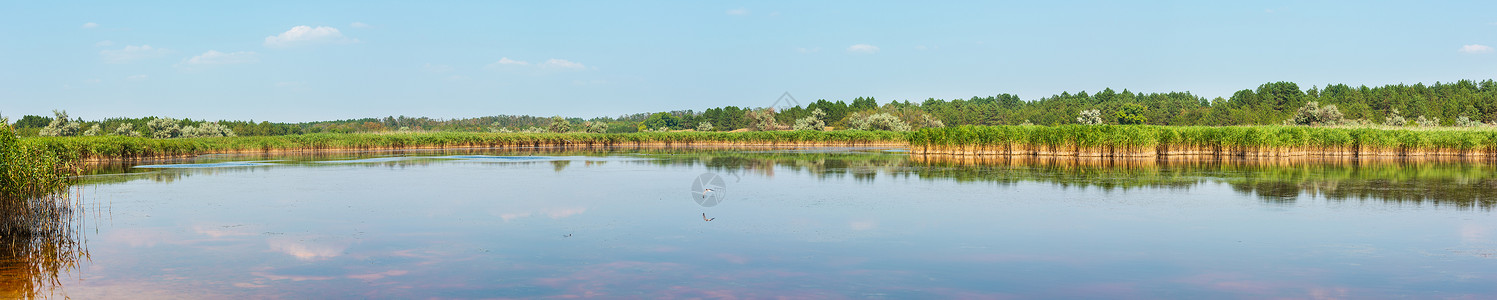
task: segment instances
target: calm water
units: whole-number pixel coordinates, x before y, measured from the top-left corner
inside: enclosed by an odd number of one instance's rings
[[[70,195],[77,204],[77,258],[45,254],[47,241],[2,255],[6,291],[78,298],[768,298],[1212,298],[1497,298],[1497,220],[1490,209],[1497,198],[1497,169],[1489,164],[1431,163],[1336,164],[1207,162],[1175,163],[1059,160],[948,162],[871,149],[813,149],[800,151],[503,152],[499,151],[350,153],[315,156],[215,156],[143,166],[112,166],[95,171]],[[702,192],[691,189],[702,174],[715,174],[720,186],[705,196],[721,203],[704,208]],[[38,265],[60,269],[54,284],[49,277]]]

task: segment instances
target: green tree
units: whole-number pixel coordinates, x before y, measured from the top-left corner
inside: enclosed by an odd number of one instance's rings
[[[667,112],[659,112],[651,115],[639,124],[639,131],[671,129],[679,129],[681,125],[681,119]]]
[[[1138,125],[1147,123],[1148,119],[1145,115],[1146,115],[1148,109],[1144,106],[1136,103],[1127,103],[1114,113],[1114,117],[1118,124],[1125,125]]]
[[[571,131],[571,123],[566,119],[560,116],[553,116],[548,126],[549,132],[558,133],[565,133]]]

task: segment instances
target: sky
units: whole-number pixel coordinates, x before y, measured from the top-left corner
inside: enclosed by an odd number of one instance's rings
[[[0,12],[0,116],[47,115],[55,108],[85,119],[155,116],[199,119],[292,122],[406,115],[450,119],[507,114],[588,117],[729,106],[768,107],[787,91],[800,102],[875,97],[882,103],[894,100],[954,99],[1010,93],[1029,101],[1063,92],[1096,91],[1106,88],[1139,92],[1186,91],[1212,99],[1274,81],[1292,81],[1306,88],[1340,83],[1369,86],[1497,79],[1497,1],[958,1],[935,3],[864,1],[532,1],[317,1],[111,1],[105,2],[3,1]]]

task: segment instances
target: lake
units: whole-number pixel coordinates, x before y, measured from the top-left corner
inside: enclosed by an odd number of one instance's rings
[[[874,148],[809,148],[784,150],[719,150],[657,149],[609,151],[495,150],[358,152],[311,155],[216,155],[135,165],[110,165],[92,169],[68,195],[74,214],[64,219],[76,232],[56,240],[13,242],[0,255],[0,284],[8,295],[83,298],[773,298],[1187,298],[1491,298],[1497,295],[1497,224],[1491,210],[1497,198],[1497,168],[1486,162],[1388,162],[1112,161],[1073,159],[959,159],[920,157]]]

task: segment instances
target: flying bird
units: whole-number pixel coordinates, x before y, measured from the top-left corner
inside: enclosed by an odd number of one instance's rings
[[[712,221],[716,219],[714,218],[706,218],[708,217],[704,214],[706,213],[702,213],[702,218],[703,216],[704,221]]]

